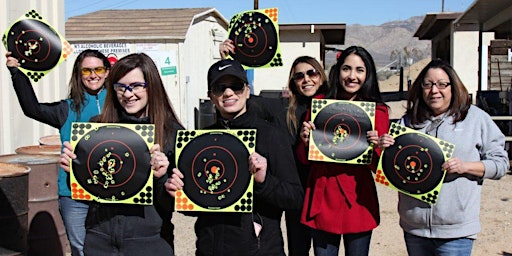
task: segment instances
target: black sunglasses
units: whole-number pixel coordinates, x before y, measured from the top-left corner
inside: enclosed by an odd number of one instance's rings
[[[309,69],[311,70],[307,70],[304,74],[304,72],[297,72],[293,74],[292,78],[296,81],[300,81],[304,79],[306,75],[311,78],[316,78],[321,74],[315,69]]]
[[[227,88],[231,89],[233,91],[237,94],[241,94],[242,93],[244,88],[245,88],[245,83],[241,82],[236,82],[238,83],[224,84],[215,84],[211,87],[210,91],[213,95],[217,97],[222,95]]]

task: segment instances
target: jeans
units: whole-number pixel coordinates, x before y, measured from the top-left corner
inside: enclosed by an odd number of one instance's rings
[[[73,200],[69,197],[60,196],[59,199],[59,208],[70,244],[71,250],[71,254],[74,256],[83,256],[83,249],[86,232],[85,227],[85,222],[88,210],[88,204],[83,202]]]
[[[471,254],[474,239],[464,238],[444,239],[420,237],[406,232],[404,232],[404,237],[408,253],[409,256],[428,256],[432,255],[439,256],[470,256]]]
[[[312,232],[314,250],[315,256],[338,256],[339,246],[342,236],[343,236],[343,240],[345,252],[345,256],[366,256],[369,254],[369,250],[372,231],[350,234],[339,235],[313,229]]]

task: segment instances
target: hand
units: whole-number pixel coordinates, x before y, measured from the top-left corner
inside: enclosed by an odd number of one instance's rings
[[[309,122],[303,122],[302,129],[301,127],[300,137],[304,144],[308,145],[309,143],[309,139],[311,130],[315,130],[316,128],[313,122],[311,121],[307,121]]]
[[[12,52],[7,52],[6,55],[5,55],[7,59],[6,64],[7,67],[20,67],[20,63],[19,62],[16,58],[12,57],[11,58]]]
[[[224,42],[219,45],[219,51],[222,59],[226,59],[228,55],[233,54],[235,54],[235,47],[232,40],[228,39],[227,38]]]
[[[250,172],[254,175],[254,178],[255,182],[259,183],[263,183],[265,181],[267,168],[267,159],[256,152],[255,152],[250,155],[249,160],[249,168]]]
[[[183,181],[182,180],[184,177],[182,173],[176,168],[173,168],[172,173],[173,171],[173,173],[170,178],[168,178],[164,185],[167,192],[173,197],[175,197],[176,193],[176,191],[182,190],[184,185]]]
[[[151,156],[152,156],[150,162],[153,172],[154,170],[153,176],[157,178],[159,178],[163,176],[167,171],[168,165],[169,167],[169,162],[167,156],[163,153],[160,150],[160,146],[159,144],[155,144],[150,150]]]
[[[69,172],[70,170],[71,161],[77,157],[73,152],[73,148],[69,142],[67,141],[66,141],[63,143],[64,147],[62,153],[61,153],[59,162],[62,169],[63,167],[64,171]]]
[[[467,169],[465,163],[457,157],[453,158],[452,158],[443,163],[442,168],[444,171],[445,169],[447,173],[451,173],[462,174],[467,172]]]
[[[382,134],[379,139],[377,144],[379,148],[383,149],[388,147],[392,145],[394,145],[395,140],[394,139],[391,135],[387,134]]]
[[[367,140],[375,146],[373,147],[378,146],[378,142],[379,138],[378,135],[378,131],[376,130],[371,130],[373,131],[368,131],[367,134]]]

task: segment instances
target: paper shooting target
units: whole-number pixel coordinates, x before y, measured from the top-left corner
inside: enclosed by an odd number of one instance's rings
[[[180,211],[252,212],[254,198],[253,193],[253,177],[249,170],[248,156],[255,151],[256,141],[256,130],[246,129],[238,130],[186,130],[178,131],[176,146],[176,165],[184,176],[184,184],[183,191],[176,192],[175,209]]]
[[[386,186],[430,204],[435,204],[437,200],[446,173],[442,169],[442,164],[452,156],[455,148],[454,144],[447,142],[396,123],[392,123],[389,130],[389,134],[393,136],[395,140],[395,144],[383,150],[378,166],[375,178],[376,182]]]
[[[7,50],[13,53],[11,56],[18,59],[20,64],[19,69],[36,83],[38,81],[72,53],[72,46],[50,25],[35,10],[31,10],[21,17],[6,30],[2,38],[3,43]]]
[[[151,157],[149,150],[154,144],[154,124],[118,124],[96,123],[80,123],[74,122],[72,125],[70,142],[74,149],[77,158],[71,162],[70,179],[72,198],[79,200],[92,200],[104,203],[115,203],[153,205],[153,174],[150,163]]]
[[[368,142],[366,132],[374,129],[375,115],[375,103],[371,102],[334,100],[322,99],[313,99],[311,107],[311,117],[316,129],[311,132],[308,159],[318,161],[358,164],[370,164],[372,160],[373,150],[373,146]]]
[[[278,15],[277,7],[268,9],[247,11],[237,14],[231,18],[229,27],[228,36],[234,43],[235,51],[230,57],[238,61],[246,68],[270,67],[283,66],[283,62],[279,45],[279,31],[277,23]]]

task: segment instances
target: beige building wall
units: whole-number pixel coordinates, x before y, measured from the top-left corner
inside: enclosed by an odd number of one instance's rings
[[[478,77],[479,53],[478,49],[479,41],[479,31],[456,31],[452,33],[452,50],[451,60],[453,67],[467,88],[469,93],[473,95],[473,100],[476,101],[476,93],[478,89]],[[487,56],[487,50],[483,51],[482,61],[482,69],[483,71],[482,76],[484,79],[486,85],[487,73],[488,68],[486,64]],[[490,45],[490,41],[494,39],[493,33],[483,33],[482,38],[482,45],[486,48]],[[481,88],[485,88],[484,83]]]
[[[194,117],[194,109],[199,109],[199,103],[200,99],[207,99],[207,73],[210,66],[215,62],[221,59],[219,51],[219,44],[223,42],[227,37],[227,30],[221,24],[225,23],[214,16],[210,15],[204,18],[198,18],[189,28],[186,35],[184,44],[182,45],[184,54],[180,56],[180,62],[183,69],[181,73],[182,89],[184,92],[181,102],[184,109],[181,116],[181,120],[187,129],[194,129],[195,122]]]
[[[6,51],[5,47],[1,46],[0,51],[0,92],[1,99],[0,106],[0,154],[9,154],[14,153],[16,148],[29,145],[34,145],[38,144],[39,138],[48,135],[58,134],[58,130],[49,126],[33,120],[24,115],[18,102],[13,87],[10,74],[5,65],[6,60],[5,55]],[[64,20],[64,1],[60,0],[48,0],[44,1],[34,0],[21,1],[17,0],[4,0],[0,2],[0,27],[2,34],[21,16],[33,9],[37,11],[47,22],[53,26],[56,31],[65,37]],[[65,98],[68,92],[67,88],[68,78],[66,71],[65,65],[60,65],[38,82],[33,84],[37,96],[40,102],[53,102]]]

